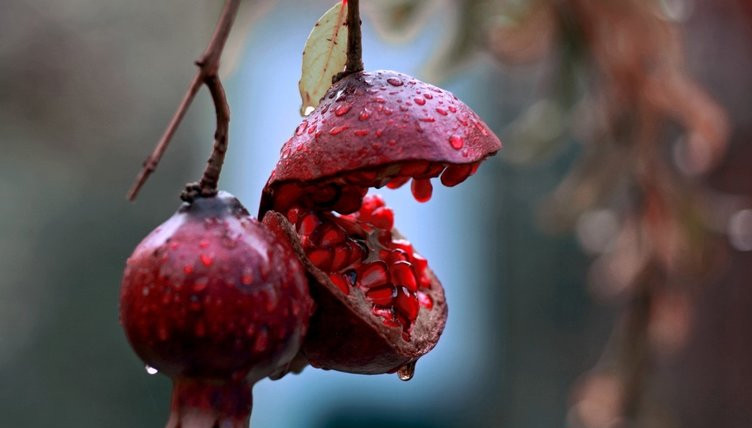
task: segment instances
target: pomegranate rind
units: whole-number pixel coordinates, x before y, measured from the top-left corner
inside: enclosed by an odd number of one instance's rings
[[[353,287],[347,295],[330,280],[328,275],[313,265],[306,256],[294,227],[284,215],[270,210],[263,218],[263,223],[272,230],[285,233],[309,274],[311,294],[316,302],[317,307],[309,322],[309,329],[303,344],[302,352],[311,365],[318,368],[361,374],[375,374],[390,373],[428,353],[437,343],[444,329],[448,313],[443,287],[433,272],[427,269],[431,284],[425,292],[434,301],[431,310],[421,309],[412,325],[409,338],[405,337],[402,328],[385,326],[381,318],[372,314],[372,304],[361,289]],[[396,229],[392,229],[393,239],[404,239]]]
[[[276,188],[285,183],[323,181],[337,177],[344,178],[351,173],[368,169],[378,169],[392,164],[416,161],[445,165],[477,163],[499,151],[502,145],[499,139],[475,112],[450,92],[396,71],[379,71],[354,73],[335,83],[326,94],[317,108],[303,120],[281,150],[281,157],[270,177],[264,190],[260,214],[274,206]]]

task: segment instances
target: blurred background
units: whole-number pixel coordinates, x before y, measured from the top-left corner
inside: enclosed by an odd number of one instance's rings
[[[397,69],[449,89],[479,113],[503,140],[506,147],[459,190],[436,187],[432,201],[419,206],[405,189],[381,192],[396,211],[396,224],[428,259],[446,288],[450,310],[448,325],[438,346],[418,363],[414,380],[404,383],[395,376],[361,376],[307,369],[301,375],[256,384],[252,425],[260,428],[449,427],[752,427],[752,23],[752,3],[745,0],[365,0],[363,30],[366,69]],[[0,426],[18,427],[160,427],[167,420],[169,379],[148,374],[128,345],[117,321],[119,285],[125,259],[142,237],[176,210],[182,185],[199,177],[211,147],[214,114],[205,91],[194,103],[159,168],[134,204],[125,201],[126,189],[166,125],[195,71],[191,63],[204,49],[221,7],[221,1],[1,0],[0,5]],[[221,185],[253,210],[282,145],[298,124],[300,53],[312,25],[334,1],[249,0],[244,3],[222,62],[232,115],[229,153]]]

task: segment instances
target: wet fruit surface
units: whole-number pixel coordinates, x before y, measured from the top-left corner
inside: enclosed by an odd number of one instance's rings
[[[480,162],[500,149],[502,144],[478,115],[449,92],[406,75],[391,71],[357,72],[346,77],[331,87],[318,107],[299,125],[291,138],[282,148],[281,158],[267,184],[262,197],[260,215],[270,209],[285,213],[295,206],[336,211],[346,214],[357,211],[368,188],[385,186],[396,188],[413,179],[411,186],[417,201],[424,202],[430,199],[432,187],[430,179],[440,177],[444,185],[455,186],[477,171]]]
[[[142,241],[128,260],[121,291],[121,320],[129,340],[137,354],[151,367],[172,377],[229,380],[254,382],[291,361],[301,344],[312,308],[303,269],[288,243],[274,235],[249,215],[236,199],[221,191],[217,197],[200,198],[189,204],[184,204],[176,214],[160,226]]]

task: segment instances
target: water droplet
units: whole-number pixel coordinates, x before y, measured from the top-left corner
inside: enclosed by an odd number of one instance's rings
[[[435,122],[435,119],[432,117],[424,117],[419,119],[420,121],[430,123]]]
[[[330,135],[337,135],[349,128],[348,127],[347,125],[343,125],[341,126],[337,126],[330,129],[329,132]]]
[[[241,279],[242,283],[247,286],[252,284],[254,278],[252,269],[245,267],[243,271]]]
[[[335,109],[335,115],[338,116],[342,116],[346,114],[351,110],[352,106],[353,105],[346,104],[342,105],[341,105]]]
[[[265,351],[268,345],[268,333],[266,328],[262,328],[258,333],[255,340],[253,348],[254,352],[261,352]]]
[[[201,262],[204,266],[209,267],[213,264],[213,259],[212,257],[205,254],[201,254],[200,257],[199,256]]]
[[[418,105],[422,106],[426,104],[426,100],[423,98],[417,98],[417,96],[414,100],[414,102]]]
[[[152,367],[147,364],[145,367],[146,373],[150,375],[155,375],[159,372],[158,371],[156,368]]]
[[[388,78],[387,81],[390,85],[398,87],[403,85],[404,84],[400,79],[394,78]]]
[[[436,108],[435,111],[441,115],[443,116],[447,116],[448,114],[446,110],[440,108]]]
[[[202,239],[201,241],[200,239],[199,246],[201,248],[206,248],[210,245],[209,244],[208,240],[204,239]]]
[[[360,136],[360,137],[368,135],[370,131],[366,129],[358,129],[360,130],[356,130],[353,132],[355,136]]]
[[[295,135],[299,136],[303,134],[306,130],[308,126],[308,122],[307,120],[303,120],[301,124],[296,128]]]
[[[449,137],[449,142],[452,147],[453,148],[457,150],[461,149],[464,145],[464,141],[462,137],[457,135],[453,135]]]
[[[414,375],[415,370],[416,360],[403,366],[398,369],[397,374],[400,380],[404,381],[408,381],[412,379]]]
[[[457,109],[453,106],[451,105],[449,106],[448,107],[449,111],[453,113],[456,113]]]
[[[194,268],[193,269],[193,265],[185,265],[183,268],[184,273],[187,274],[187,275],[192,273]]]
[[[376,137],[381,137],[383,133],[383,129],[377,129],[375,133],[376,135]]]
[[[363,110],[359,115],[359,120],[362,121],[368,120],[370,117],[370,112],[366,110]]]
[[[375,100],[375,102],[382,104],[386,102],[386,100],[382,97],[377,97],[373,100]]]
[[[433,95],[429,93],[424,93],[423,96],[427,99],[433,99]]]

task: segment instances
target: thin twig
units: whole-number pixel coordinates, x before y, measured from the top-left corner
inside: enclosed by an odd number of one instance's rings
[[[241,0],[227,0],[212,37],[205,51],[196,62],[198,70],[179,106],[154,150],[144,162],[142,168],[128,193],[127,198],[131,201],[135,199],[139,191],[158,164],[167,147],[201,85],[206,84],[210,91],[217,111],[217,131],[215,135],[215,150],[219,145],[223,149],[221,154],[212,153],[207,170],[216,168],[216,176],[213,180],[205,174],[200,183],[215,186],[224,158],[227,142],[227,131],[229,119],[229,110],[218,75],[220,58],[238,10]],[[223,141],[220,145],[219,138],[221,133]]]

